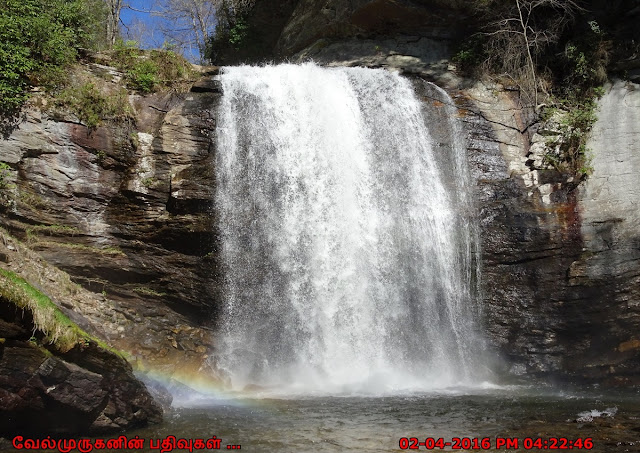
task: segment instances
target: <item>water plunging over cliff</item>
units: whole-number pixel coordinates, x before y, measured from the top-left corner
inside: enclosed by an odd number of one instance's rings
[[[303,391],[381,393],[414,389],[430,389],[474,381],[474,319],[477,313],[472,288],[474,270],[472,229],[469,223],[469,200],[463,143],[456,137],[446,148],[432,140],[422,106],[408,80],[387,71],[357,68],[321,68],[310,64],[301,66],[243,67],[226,68],[220,77],[224,93],[219,112],[216,204],[219,215],[226,302],[221,330],[219,367],[229,375],[235,389],[249,384]],[[449,122],[452,135],[460,135],[452,115]]]

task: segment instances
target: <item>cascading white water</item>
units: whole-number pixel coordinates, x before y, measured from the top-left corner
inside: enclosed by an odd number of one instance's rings
[[[220,78],[224,94],[219,108],[216,203],[221,237],[226,304],[222,318],[219,365],[237,390],[249,384],[306,392],[359,392],[382,393],[407,390],[425,390],[469,382],[473,377],[475,307],[471,289],[473,243],[468,216],[469,197],[465,184],[455,183],[455,194],[446,188],[442,178],[467,179],[463,144],[452,145],[456,155],[438,155],[427,128],[428,121],[409,81],[392,72],[359,68],[323,68],[310,64],[225,68]],[[454,168],[459,174],[444,175],[444,167]]]

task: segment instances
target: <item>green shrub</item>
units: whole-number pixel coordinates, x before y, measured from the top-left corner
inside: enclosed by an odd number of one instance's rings
[[[101,124],[102,120],[111,120],[119,122],[123,122],[131,120],[134,116],[133,111],[128,101],[126,90],[122,89],[114,94],[104,94],[94,83],[88,82],[80,86],[67,88],[61,91],[56,97],[54,101],[57,106],[69,108],[80,120],[84,124],[89,128],[94,129]]]
[[[461,72],[467,74],[472,74],[477,70],[486,56],[484,47],[487,40],[485,35],[477,34],[459,44],[458,50],[452,58],[452,62],[456,64]]]
[[[159,82],[159,70],[157,65],[152,60],[144,60],[135,64],[127,73],[128,85],[132,88],[147,93],[154,91],[154,89]]]
[[[148,93],[163,89],[176,87],[193,77],[195,72],[191,64],[183,57],[170,50],[158,50],[144,51],[138,48],[138,43],[134,41],[123,42],[119,40],[114,47],[114,65],[126,74],[126,81],[129,88],[143,92]]]
[[[124,70],[132,68],[138,60],[139,57],[143,55],[143,51],[138,47],[138,43],[132,40],[124,41],[122,39],[118,39],[113,47],[113,55],[115,66],[122,70]]]
[[[62,68],[76,60],[78,47],[90,44],[97,31],[92,33],[89,25],[98,22],[97,12],[101,9],[92,7],[98,0],[0,0],[0,117],[5,118],[14,116],[28,97],[28,89],[35,84],[49,86],[58,84],[65,77]]]
[[[590,89],[585,91],[577,90],[570,99],[559,100],[558,103],[565,112],[560,123],[561,136],[560,141],[561,159],[566,171],[573,173],[582,179],[590,175],[593,170],[591,163],[591,154],[586,144],[590,133],[597,119],[597,101],[603,93],[601,89]]]
[[[158,66],[158,75],[162,83],[166,85],[182,79],[191,79],[196,73],[191,64],[183,57],[170,50],[151,50],[149,58]]]

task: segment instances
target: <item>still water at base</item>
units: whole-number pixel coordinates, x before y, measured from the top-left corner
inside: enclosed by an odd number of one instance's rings
[[[623,393],[585,392],[563,392],[515,386],[484,389],[449,389],[438,393],[403,395],[383,397],[347,397],[247,398],[222,399],[205,398],[177,401],[172,413],[168,415],[165,424],[127,434],[154,439],[174,435],[180,438],[222,438],[222,451],[229,445],[241,445],[241,450],[253,452],[291,452],[400,451],[399,439],[416,437],[422,442],[428,437],[442,438],[447,442],[456,437],[480,438],[491,437],[494,449],[496,436],[520,439],[520,451],[538,451],[522,449],[522,440],[527,437],[582,439],[593,438],[594,452],[625,451],[640,451],[640,393],[636,391]],[[417,451],[427,451],[423,446]]]

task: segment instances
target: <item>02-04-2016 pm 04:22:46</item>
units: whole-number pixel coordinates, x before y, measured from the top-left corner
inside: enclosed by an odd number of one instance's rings
[[[448,441],[443,438],[426,437],[424,441],[414,437],[409,438],[404,437],[399,439],[399,446],[401,450],[419,450],[421,447],[428,450],[448,449],[459,450],[520,449],[529,450],[578,450],[582,449],[587,450],[591,450],[594,446],[592,438],[582,438],[572,439],[561,437],[540,438],[528,437],[523,438],[501,437],[497,437],[494,439],[488,437],[480,438],[461,438],[455,437]]]

